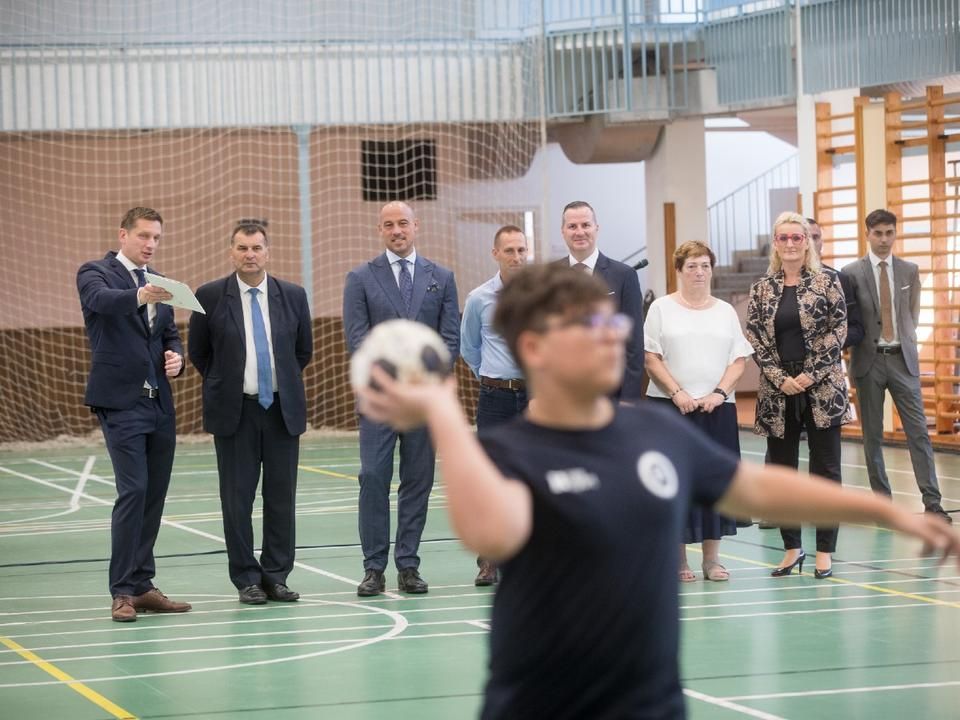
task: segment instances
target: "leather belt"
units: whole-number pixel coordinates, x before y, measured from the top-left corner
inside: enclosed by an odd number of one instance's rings
[[[877,346],[876,350],[878,354],[885,355],[894,355],[901,354],[902,350],[901,345],[893,345],[891,346]]]
[[[516,392],[525,391],[526,385],[524,379],[507,379],[493,378],[484,376],[480,376],[479,380],[481,385]]]
[[[159,392],[158,388],[149,388],[145,386],[142,389],[141,396],[146,397],[153,399],[157,398],[159,396]]]

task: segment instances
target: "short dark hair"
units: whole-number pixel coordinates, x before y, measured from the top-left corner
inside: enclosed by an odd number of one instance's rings
[[[523,364],[518,352],[518,338],[525,331],[539,332],[546,329],[548,316],[563,315],[586,309],[600,302],[610,299],[607,285],[599,278],[573,269],[566,263],[550,263],[543,265],[531,265],[520,270],[500,291],[493,319],[494,330],[504,339],[517,362]]]
[[[144,219],[151,222],[159,222],[162,227],[163,222],[162,218],[156,210],[146,207],[135,207],[127,211],[120,223],[121,228],[128,231],[132,230],[140,219]]]
[[[503,226],[497,230],[494,239],[494,246],[496,248],[502,235],[510,233],[517,233],[524,235],[523,231],[517,226],[508,224]]]
[[[586,208],[590,210],[593,216],[595,223],[596,221],[596,212],[592,206],[588,202],[580,200],[569,202],[564,208],[561,215],[561,221],[563,221],[565,214],[568,210],[572,210]]]
[[[685,262],[692,257],[709,256],[711,268],[715,267],[716,261],[716,257],[713,251],[706,243],[696,240],[691,240],[680,245],[675,251],[673,257],[675,270],[679,272],[683,269]]]
[[[897,225],[897,216],[891,212],[885,209],[877,209],[868,214],[865,220],[865,226],[868,231],[874,227],[882,224]]]
[[[258,220],[245,218],[240,220],[234,228],[230,236],[230,245],[233,246],[235,237],[238,233],[247,236],[252,236],[258,233],[262,233],[264,238],[264,244],[267,245],[269,244],[268,236],[266,231],[267,221]]]

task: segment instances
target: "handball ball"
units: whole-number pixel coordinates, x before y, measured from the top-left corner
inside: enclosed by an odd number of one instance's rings
[[[451,373],[451,355],[440,336],[425,324],[403,319],[396,319],[377,324],[366,337],[351,359],[350,378],[354,390],[371,385],[370,373],[372,366],[378,365],[394,378],[404,382],[438,384]]]

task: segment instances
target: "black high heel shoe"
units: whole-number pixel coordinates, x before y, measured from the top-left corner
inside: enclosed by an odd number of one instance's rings
[[[831,577],[833,573],[832,567],[824,570],[815,569],[814,577],[817,579],[825,579]]]
[[[798,574],[802,574],[802,569],[806,556],[805,552],[802,549],[799,555],[793,563],[787,566],[777,568],[771,572],[771,577],[782,577],[790,575],[794,567],[798,565]]]

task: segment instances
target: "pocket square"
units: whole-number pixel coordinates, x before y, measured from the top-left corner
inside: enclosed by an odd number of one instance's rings
[[[435,281],[434,281],[429,284],[427,288],[427,292],[431,292],[434,293],[439,291],[439,284]]]
[[[609,290],[608,295],[615,295],[615,291],[610,291]]]
[[[908,286],[901,287],[901,291],[908,291],[910,288],[909,284]]]

